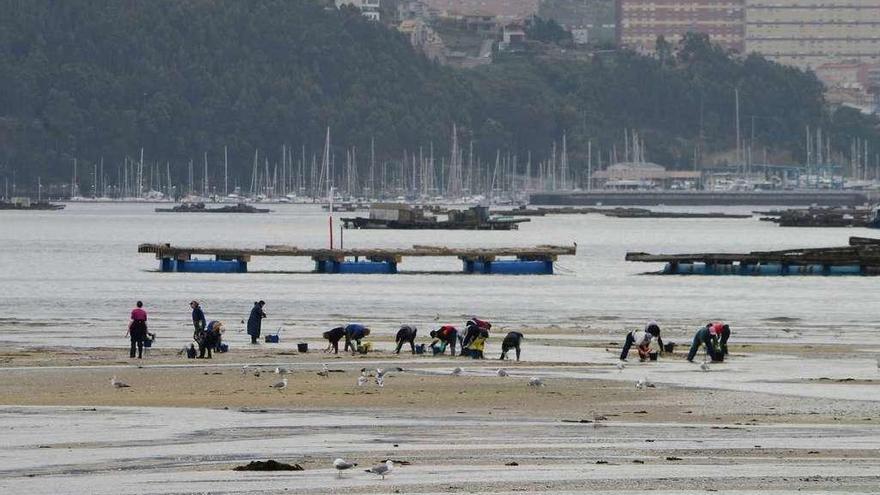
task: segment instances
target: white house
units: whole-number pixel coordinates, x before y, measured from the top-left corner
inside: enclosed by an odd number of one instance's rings
[[[362,14],[370,20],[379,21],[380,19],[380,0],[335,0],[336,7],[339,8],[345,5],[351,5],[356,7],[361,10]]]

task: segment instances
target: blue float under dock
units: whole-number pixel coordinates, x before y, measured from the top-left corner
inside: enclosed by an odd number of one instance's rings
[[[709,264],[701,262],[691,263],[681,263],[671,262],[666,264],[662,273],[674,275],[716,275],[763,276],[786,276],[809,275],[824,276],[847,275],[861,275],[865,274],[863,267],[858,265],[843,265],[839,266],[814,264],[808,265],[786,265],[778,263],[754,264],[727,263],[723,264]]]
[[[315,260],[315,272],[328,274],[397,274],[397,263],[392,261],[348,261],[326,260]]]
[[[165,272],[198,273],[247,273],[247,262],[238,260],[178,260],[169,258],[160,259],[160,271]]]
[[[554,271],[553,261],[531,260],[496,260],[490,261],[468,260],[463,260],[463,272],[471,274],[492,274],[515,275],[552,275]]]
[[[152,253],[160,262],[160,271],[165,272],[223,273],[246,273],[252,256],[283,257],[310,257],[314,263],[316,273],[329,274],[398,274],[398,265],[405,256],[459,258],[465,273],[476,274],[521,275],[552,275],[557,256],[576,255],[576,246],[550,246],[499,248],[455,248],[431,246],[415,246],[407,248],[302,249],[292,246],[269,246],[257,249],[244,248],[179,247],[168,244],[141,244],[138,249],[140,253]],[[214,259],[193,259],[197,256],[212,256]]]

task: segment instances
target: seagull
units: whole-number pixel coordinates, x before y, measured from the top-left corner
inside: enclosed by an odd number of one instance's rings
[[[249,365],[243,365],[241,368],[241,373],[242,375],[246,375],[247,374],[249,369]]]
[[[440,320],[440,316],[439,313],[437,313],[434,318],[434,321],[438,321]]]
[[[325,377],[329,377],[329,370],[326,364],[322,364],[322,370],[316,373],[319,376]]]
[[[626,365],[623,361],[619,361],[616,365],[616,366],[620,373],[621,372],[625,369]]]
[[[711,371],[710,370],[710,368],[708,362],[704,360],[700,365],[700,369],[705,372]]]
[[[384,377],[382,376],[377,376],[376,379],[376,383],[378,387],[383,388],[384,386]]]
[[[638,380],[635,385],[637,389],[641,390],[642,389],[646,387],[652,388],[652,384],[649,382],[647,378],[643,377]]]
[[[355,463],[346,461],[341,458],[336,458],[333,463],[335,469],[336,469],[339,475],[342,471],[350,469],[357,466],[359,464]]]
[[[538,377],[530,377],[528,382],[528,386],[535,387],[543,387],[544,385],[543,381]]]
[[[368,383],[368,379],[366,376],[362,375],[363,376],[359,376],[357,380],[357,383],[359,387],[362,387]]]
[[[365,470],[365,472],[376,474],[381,476],[384,481],[385,475],[389,474],[393,469],[394,465],[392,460],[387,460],[384,464],[380,464],[376,465],[369,469]]]
[[[118,381],[116,376],[115,375],[110,379],[110,383],[113,387],[118,388],[128,388],[131,386],[121,381]]]
[[[274,371],[275,374],[279,374],[284,375],[289,373],[290,372],[289,369],[288,369],[284,367],[276,367]]]
[[[451,374],[455,376],[460,376],[463,372],[463,371],[460,367],[456,367],[452,370]]]
[[[260,377],[261,375],[261,373],[259,369],[256,369],[253,374],[256,377]]]
[[[498,369],[496,373],[498,377],[505,377],[509,376],[508,372],[505,369],[501,368],[503,369]]]
[[[288,383],[288,379],[285,377],[280,381],[272,385],[271,387],[279,391],[287,388]]]

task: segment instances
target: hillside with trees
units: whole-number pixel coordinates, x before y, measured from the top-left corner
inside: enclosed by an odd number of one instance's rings
[[[751,139],[754,121],[754,149],[768,147],[774,155],[802,159],[805,127],[823,127],[837,152],[848,152],[853,136],[868,139],[873,150],[880,148],[875,120],[848,109],[828,110],[819,81],[812,75],[752,56],[737,60],[696,34],[652,58],[625,51],[594,54],[583,62],[534,53],[498,54],[493,64],[470,70],[456,70],[433,63],[413,50],[403,35],[378,23],[369,22],[352,9],[334,10],[314,0],[154,0],[32,1],[0,0],[0,161],[0,175],[17,174],[18,180],[69,181],[73,158],[86,165],[102,159],[113,172],[126,157],[136,157],[143,147],[147,161],[168,165],[175,180],[184,183],[188,161],[217,163],[228,149],[230,174],[246,183],[256,150],[268,161],[280,163],[282,146],[311,156],[322,152],[326,127],[331,127],[336,162],[343,162],[346,149],[375,150],[376,160],[392,161],[433,144],[437,156],[449,153],[452,124],[458,124],[460,143],[472,142],[476,154],[491,162],[499,151],[542,160],[565,133],[573,168],[583,166],[588,142],[606,157],[623,146],[624,129],[638,130],[645,140],[650,160],[672,167],[692,168],[696,149],[701,156],[735,147],[735,89],[739,90],[742,133]],[[542,32],[555,39],[556,33],[542,25]]]

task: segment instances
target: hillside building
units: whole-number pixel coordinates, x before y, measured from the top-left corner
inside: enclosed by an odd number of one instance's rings
[[[654,52],[657,38],[662,35],[669,43],[676,44],[688,31],[708,34],[711,40],[731,50],[741,52],[744,48],[744,0],[617,0],[617,40],[619,45],[645,52]]]
[[[774,61],[803,68],[815,68],[828,63],[839,63],[843,61],[880,62],[880,2],[876,0],[746,0],[745,33],[745,48],[747,52],[757,52]]]

